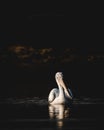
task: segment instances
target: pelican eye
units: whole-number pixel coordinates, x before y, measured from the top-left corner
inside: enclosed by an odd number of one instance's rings
[[[59,74],[57,77],[58,78],[63,78],[63,76]]]
[[[64,78],[63,77],[63,74],[61,73],[60,72],[60,77]]]

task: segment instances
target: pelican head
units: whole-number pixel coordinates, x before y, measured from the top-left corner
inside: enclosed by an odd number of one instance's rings
[[[55,75],[56,83],[57,81],[58,85],[62,86],[61,87],[65,86],[65,85],[63,81],[63,73],[61,72],[57,72]]]
[[[61,72],[57,72],[55,75],[55,79],[58,81],[62,80],[63,78],[63,73]]]

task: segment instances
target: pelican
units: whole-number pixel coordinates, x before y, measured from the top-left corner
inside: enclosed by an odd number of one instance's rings
[[[73,96],[71,90],[68,88],[66,86],[63,80],[63,76],[62,72],[57,72],[55,75],[56,82],[58,86],[58,88],[53,88],[50,92],[48,98],[49,105],[50,104],[69,104],[70,102],[73,98]]]

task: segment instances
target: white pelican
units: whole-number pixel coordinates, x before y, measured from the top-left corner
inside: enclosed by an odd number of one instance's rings
[[[58,88],[55,88],[51,90],[49,94],[48,99],[49,104],[69,104],[73,97],[71,90],[68,88],[66,86],[63,80],[63,76],[62,72],[57,72],[55,75],[56,82],[58,86]]]

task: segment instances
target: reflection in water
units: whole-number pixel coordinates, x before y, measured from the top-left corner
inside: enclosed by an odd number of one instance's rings
[[[64,119],[69,117],[69,107],[68,107],[64,105],[60,105],[62,104],[58,105],[49,105],[49,113],[50,119],[56,119],[57,121],[57,126],[60,128],[62,128],[64,124],[62,123],[64,123],[63,120]]]

